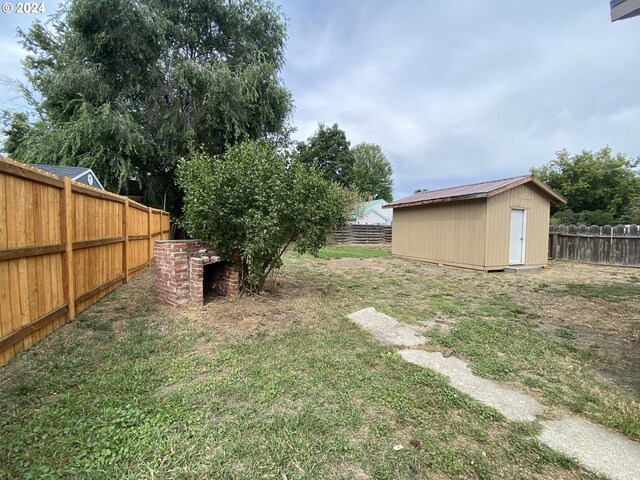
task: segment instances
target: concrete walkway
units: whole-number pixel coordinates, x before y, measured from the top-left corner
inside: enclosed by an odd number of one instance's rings
[[[374,336],[380,342],[387,345],[396,346],[415,346],[427,343],[427,338],[420,334],[408,325],[399,322],[391,317],[376,311],[375,308],[367,308],[351,314],[350,313],[349,318]]]
[[[407,361],[420,366],[434,370],[450,378],[452,386],[484,404],[494,408],[511,421],[534,421],[538,415],[543,413],[544,407],[537,401],[514,387],[491,380],[478,377],[472,373],[466,362],[454,357],[444,358],[441,353],[407,349],[398,351],[399,355]]]
[[[592,424],[578,417],[568,414],[557,420],[544,420],[540,422],[543,429],[538,439],[550,448],[575,459],[589,470],[606,476],[614,480],[640,480],[640,445],[619,434]],[[398,352],[403,359],[416,365],[434,370],[448,377],[452,386],[480,402],[495,409],[508,419],[514,421],[533,421],[544,412],[544,406],[534,399],[517,388],[494,381],[475,376],[465,362],[454,357],[445,358],[440,352],[431,352],[415,349],[403,349]],[[414,347],[426,342],[426,338],[413,328],[377,311],[372,307],[350,314],[349,318],[371,334],[382,343],[400,347]]]
[[[640,444],[606,429],[574,416],[567,415],[556,421],[541,421],[543,429],[539,437],[540,441],[552,449],[576,459],[589,470],[609,477],[613,479],[628,480],[638,480],[640,476]]]

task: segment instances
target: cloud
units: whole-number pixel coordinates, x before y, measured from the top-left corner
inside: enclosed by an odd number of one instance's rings
[[[564,148],[574,151],[599,148],[608,143],[615,150],[640,155],[640,137],[637,133],[640,117],[640,91],[632,80],[640,77],[640,61],[629,46],[640,44],[640,20],[610,23],[606,3],[571,1],[551,4],[462,0],[458,2],[344,2],[284,2],[284,10],[291,18],[285,82],[292,89],[296,105],[294,123],[298,127],[297,138],[304,139],[313,133],[319,121],[339,124],[352,142],[367,141],[379,143],[394,165],[397,198],[421,187],[432,188],[521,174],[552,159],[556,150]]]

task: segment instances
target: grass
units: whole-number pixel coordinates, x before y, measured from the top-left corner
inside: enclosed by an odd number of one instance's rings
[[[621,302],[629,299],[640,298],[640,284],[593,284],[571,283],[566,286],[568,293],[590,299],[599,298],[612,302]]]
[[[345,245],[343,246],[337,245],[335,246],[328,246],[320,250],[318,254],[318,258],[327,259],[352,258],[366,259],[364,258],[391,258],[391,253],[388,248],[376,246],[366,246],[368,247]]]
[[[592,405],[621,419],[614,408],[605,409],[587,374],[596,357],[574,347],[567,339],[549,340],[533,327],[534,315],[504,294],[461,289],[458,281],[446,275],[429,276],[427,270],[406,261],[382,260],[386,273],[371,274],[369,262],[358,268],[336,269],[332,261],[291,254],[281,275],[279,292],[271,298],[246,297],[232,302],[221,300],[207,306],[203,317],[158,306],[153,299],[152,280],[148,274],[117,290],[82,314],[75,323],[62,328],[0,370],[0,478],[361,478],[598,478],[536,442],[537,425],[506,422],[502,416],[454,390],[440,374],[405,363],[394,351],[382,347],[343,316],[362,306],[372,306],[405,319],[460,317],[450,332],[433,338],[434,344],[450,345],[470,360],[477,373],[527,385],[557,405],[570,404],[587,412]],[[368,249],[333,247],[333,255],[353,254],[355,267]],[[253,315],[265,320],[267,327],[249,329],[242,319]],[[573,394],[577,379],[587,382]],[[569,381],[565,388],[554,384],[556,380]],[[564,389],[571,399],[558,398]]]

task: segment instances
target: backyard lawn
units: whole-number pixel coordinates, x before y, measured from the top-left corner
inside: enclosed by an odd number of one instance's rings
[[[316,258],[289,253],[270,293],[233,299],[213,298],[201,309],[176,309],[157,305],[153,294],[153,272],[147,272],[86,310],[75,322],[57,331],[0,370],[0,478],[274,478],[380,479],[425,478],[599,478],[537,442],[538,425],[507,422],[501,415],[451,388],[445,377],[402,361],[393,349],[382,347],[345,316],[367,306],[424,328],[432,351],[452,348],[477,374],[520,386],[548,407],[544,416],[551,419],[561,411],[572,411],[636,440],[640,439],[640,321],[640,271],[632,269],[553,263],[544,272],[529,274],[486,274],[391,258],[388,248],[328,247]]]

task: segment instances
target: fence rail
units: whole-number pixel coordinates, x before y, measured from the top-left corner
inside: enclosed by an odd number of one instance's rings
[[[392,235],[392,229],[390,225],[361,225],[349,224],[333,232],[333,238],[336,243],[341,244],[372,244],[391,243]]]
[[[576,262],[609,265],[640,266],[640,227],[636,225],[619,225],[614,227],[610,226],[584,226],[566,225],[556,226],[551,225],[549,231],[549,259],[568,260]]]
[[[7,159],[0,158],[0,365],[74,318],[80,312],[142,271],[153,259],[153,240],[169,238],[169,214],[137,203],[127,198],[92,188]]]

